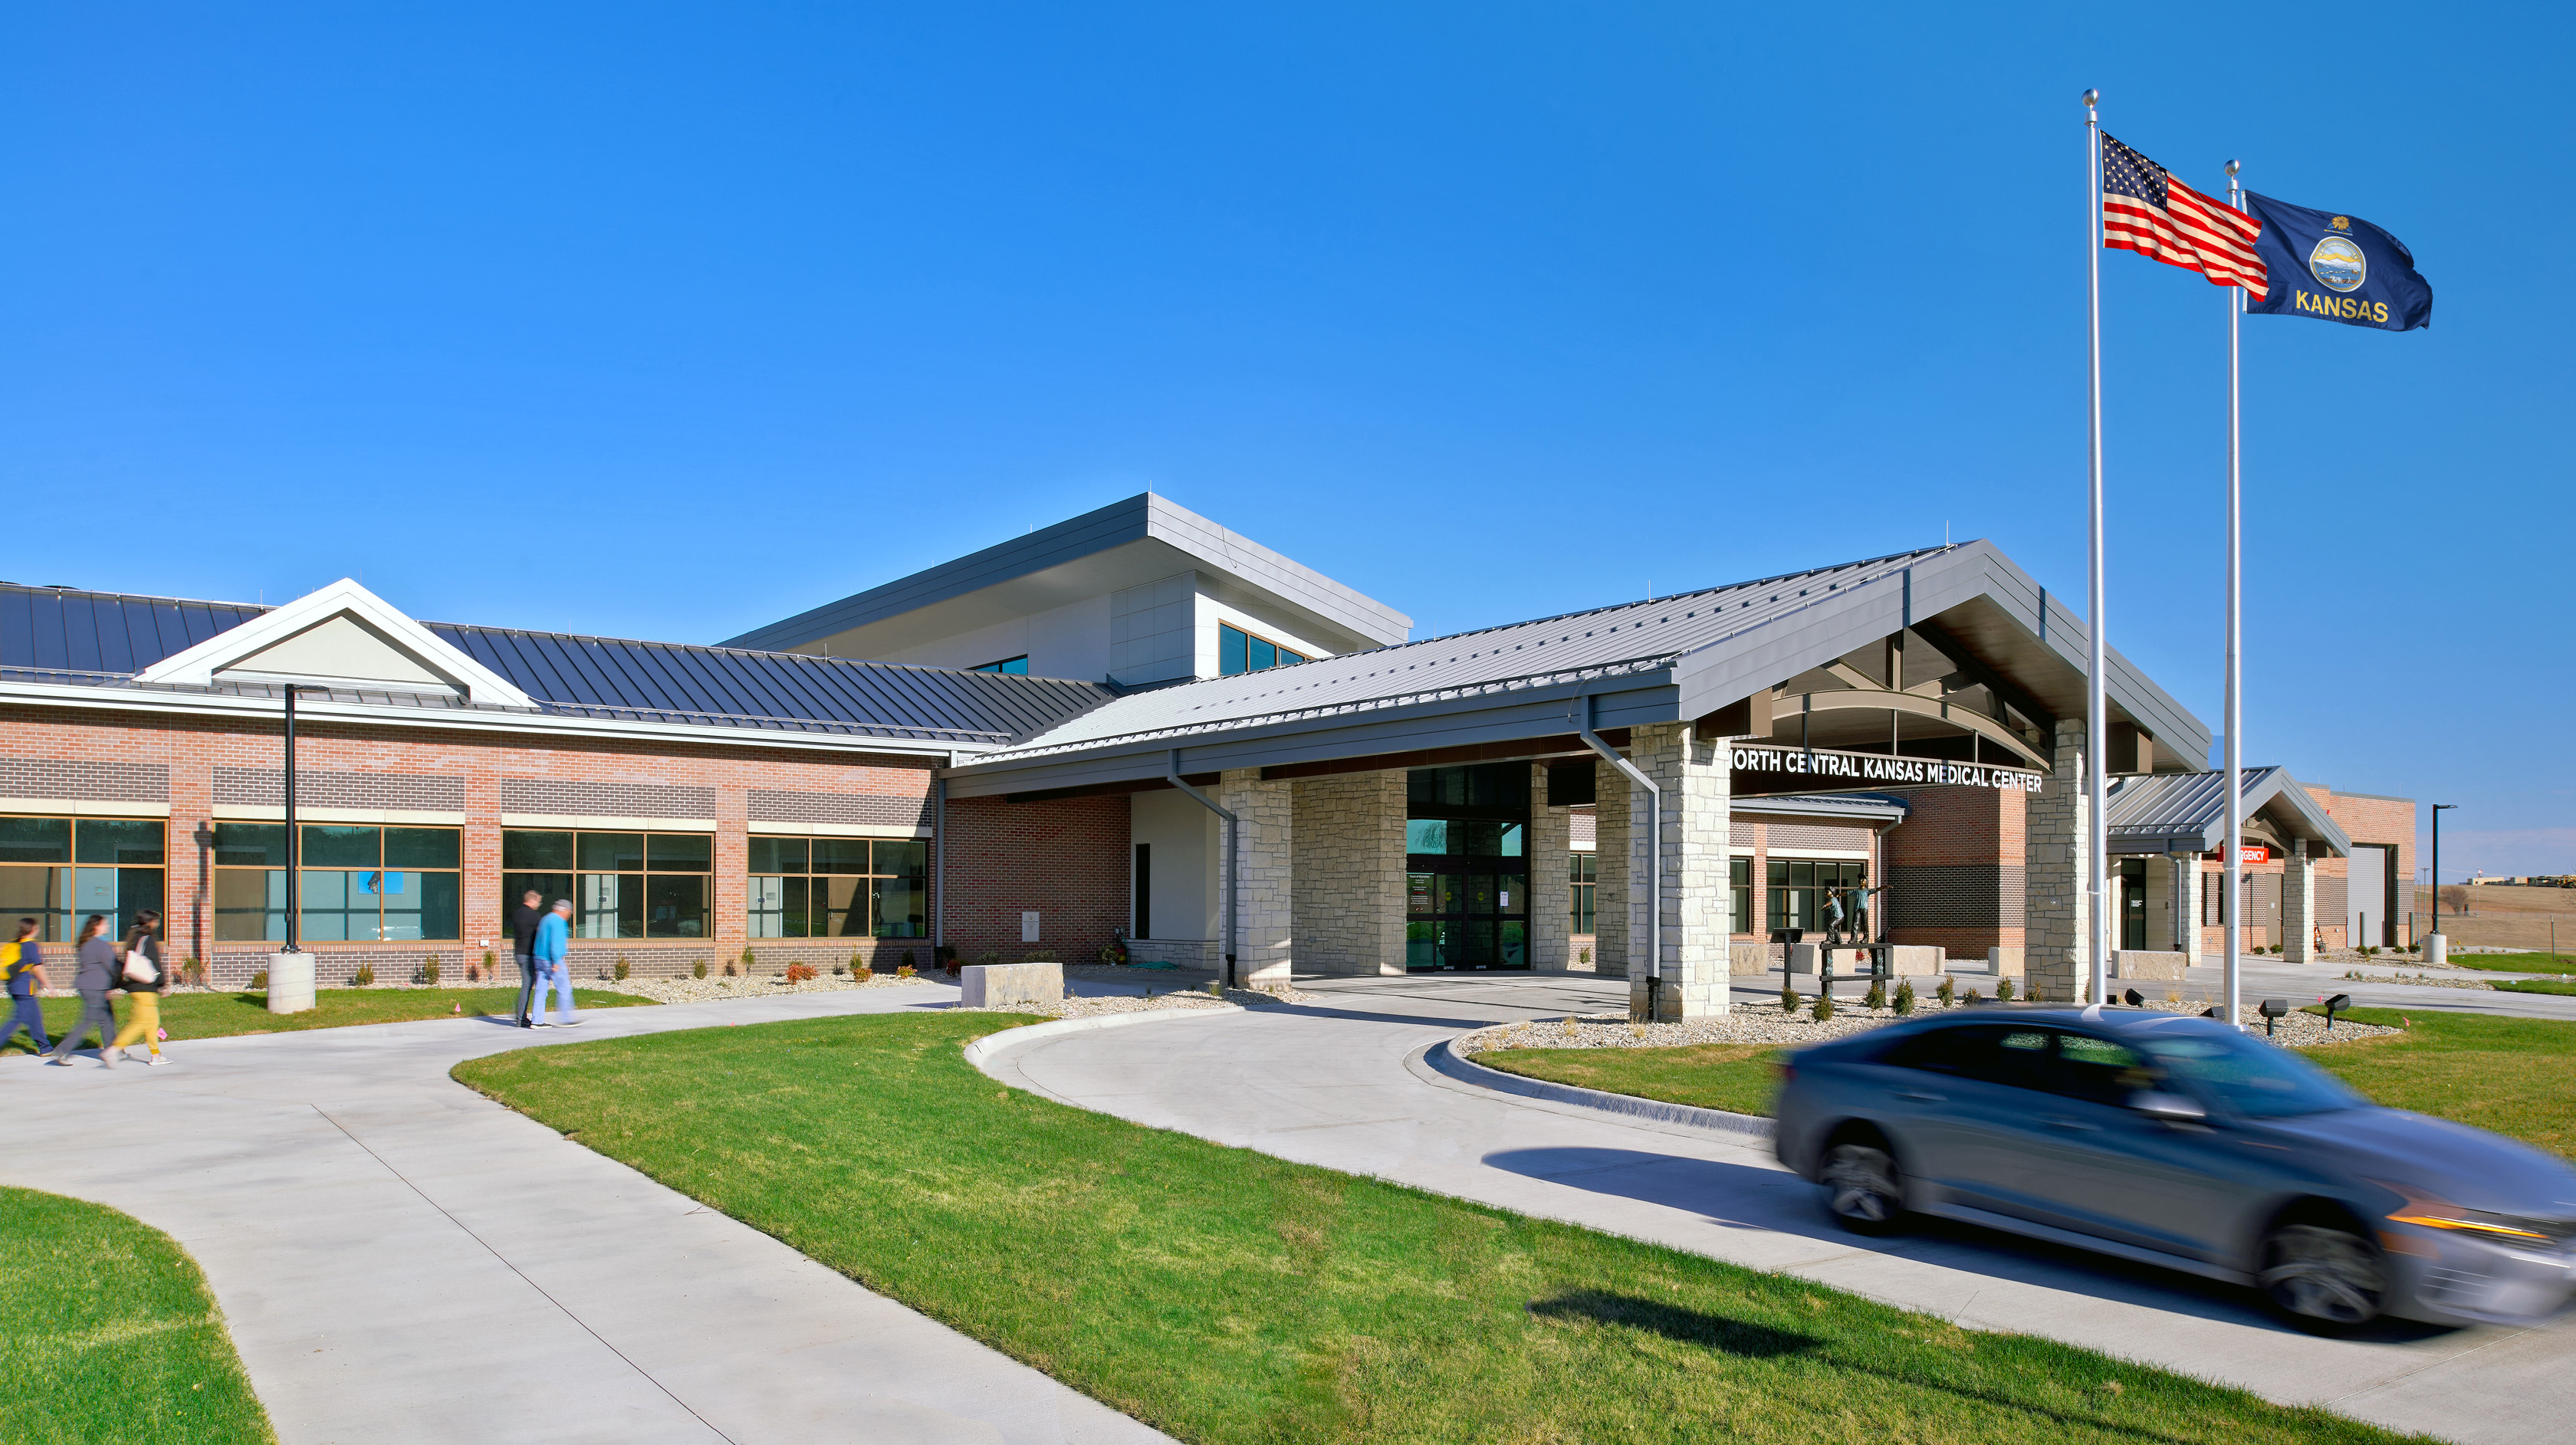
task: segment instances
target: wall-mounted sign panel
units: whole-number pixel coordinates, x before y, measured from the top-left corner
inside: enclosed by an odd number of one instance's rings
[[[1806,775],[1825,783],[1844,782],[1895,785],[1943,785],[2040,792],[2044,774],[1989,765],[1872,754],[1761,747],[1738,747],[1731,749],[1732,768],[1738,772]]]

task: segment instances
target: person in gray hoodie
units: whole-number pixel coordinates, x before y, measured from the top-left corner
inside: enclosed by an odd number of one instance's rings
[[[114,1068],[112,1043],[117,1029],[109,995],[118,985],[118,961],[115,940],[107,934],[107,917],[101,913],[88,916],[79,934],[74,985],[84,1005],[79,1022],[57,1042],[50,1063],[69,1067],[78,1041],[95,1025],[100,1043],[101,1065]]]

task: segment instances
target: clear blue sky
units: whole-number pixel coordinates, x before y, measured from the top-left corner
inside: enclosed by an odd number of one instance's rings
[[[2206,190],[2239,155],[2256,190],[2377,221],[2412,245],[2438,296],[2432,329],[2398,336],[2285,317],[2247,320],[2249,752],[2336,787],[2454,801],[2445,857],[2463,868],[2576,870],[2568,483],[2568,10],[2353,6],[2324,12],[1852,12],[1696,5],[727,5],[147,6],[10,6],[0,50],[0,440],[14,580],[272,601],[351,573],[416,616],[674,639],[711,640],[1149,487],[1449,630],[1959,538],[1990,536],[2053,589],[2082,592],[2084,152],[2077,93],[2101,86],[2110,130]],[[2219,710],[2224,301],[2199,278],[2121,253],[2105,255],[2112,640],[2214,724]]]

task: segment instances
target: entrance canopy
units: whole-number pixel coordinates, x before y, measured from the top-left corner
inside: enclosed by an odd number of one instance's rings
[[[2109,854],[2204,854],[2223,848],[2225,835],[2225,773],[2198,771],[2157,776],[2120,777],[2108,782],[2104,824]],[[2284,853],[2292,840],[2308,842],[2311,856],[2348,856],[2352,840],[2284,767],[2248,768],[2241,773],[2245,840]]]
[[[1159,787],[1174,764],[1193,781],[1221,770],[1259,768],[1269,777],[1583,752],[1574,730],[1588,722],[1617,744],[1628,727],[1690,720],[1708,735],[2046,770],[2056,724],[2084,714],[2085,624],[1988,542],[1975,541],[1129,694],[952,770],[951,796],[1065,795]],[[2116,651],[2106,681],[2115,771],[2177,771],[2207,753],[2209,729]]]

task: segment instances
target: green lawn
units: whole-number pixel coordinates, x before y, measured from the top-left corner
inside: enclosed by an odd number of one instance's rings
[[[1705,1044],[1662,1048],[1524,1049],[1489,1050],[1472,1055],[1472,1062],[1494,1069],[1574,1086],[1744,1114],[1770,1116],[1778,1084],[1773,1063],[1783,1048],[1761,1044]]]
[[[2576,1056],[2576,1022],[2513,1018],[2484,1014],[2420,1013],[2364,1008],[2339,1015],[2360,1022],[2411,1027],[2405,1035],[2310,1048],[2303,1053],[2382,1104],[2448,1118],[2517,1138],[2576,1158],[2576,1093],[2566,1088],[2567,1063]]]
[[[2455,966],[2487,971],[2576,974],[2576,953],[2529,952],[2505,954],[2452,953],[2447,960]],[[2389,961],[2401,964],[2409,960],[2405,956],[2399,956]]]
[[[8,1380],[4,1437],[17,1445],[85,1445],[96,1442],[220,1445],[276,1439],[196,1265],[170,1237],[106,1206],[30,1190],[0,1187],[0,1337],[0,1379]]]
[[[317,989],[315,1009],[283,1016],[267,1013],[265,993],[192,993],[164,996],[159,1005],[161,1024],[172,1043],[195,1039],[481,1014],[507,1016],[516,1005],[516,988],[476,989]],[[78,1021],[82,1002],[76,997],[42,1000],[48,1030],[57,1039]],[[575,996],[579,1010],[652,1004],[654,1000],[615,992],[577,989]],[[33,1041],[21,1029],[0,1052],[33,1053]],[[130,1006],[122,997],[115,1000],[120,1027],[128,1017]]]
[[[2576,978],[2538,978],[2536,979],[2498,980],[2492,982],[2491,987],[2496,990],[2529,993],[2561,995],[2576,995]]]
[[[1015,1018],[939,1013],[787,1022],[505,1052],[458,1065],[455,1077],[1112,1406],[1192,1442],[1939,1442],[2294,1442],[2387,1440],[2379,1429],[2026,1336],[1979,1334],[1793,1279],[1133,1125],[1001,1087],[963,1061],[960,1045]]]

